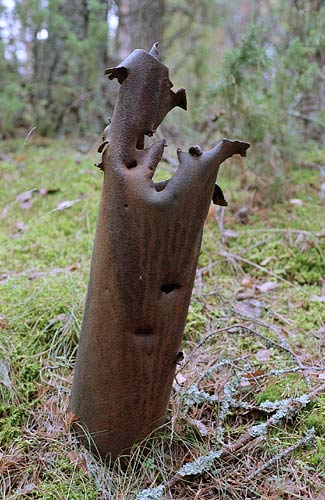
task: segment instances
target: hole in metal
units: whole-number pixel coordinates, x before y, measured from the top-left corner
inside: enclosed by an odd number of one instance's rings
[[[152,329],[148,328],[137,328],[134,333],[136,334],[134,335],[146,337],[152,335],[153,335],[153,333]]]
[[[126,164],[127,168],[131,169],[136,167],[137,166],[137,162],[136,160],[131,160],[127,165]]]
[[[173,283],[166,283],[161,286],[161,291],[166,294],[168,294],[177,289],[181,288],[181,285]]]

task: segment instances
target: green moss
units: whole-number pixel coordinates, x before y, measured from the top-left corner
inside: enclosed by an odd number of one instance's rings
[[[317,401],[313,403],[311,411],[305,416],[304,420],[304,424],[309,428],[314,428],[317,435],[321,437],[325,437],[325,396],[320,396]],[[325,454],[325,448],[324,450],[324,456]]]
[[[206,317],[203,311],[204,307],[200,302],[194,301],[190,306],[188,314],[187,319],[184,336],[187,341],[193,341],[197,340],[204,331],[207,321]]]
[[[307,143],[304,149],[301,153],[301,157],[302,161],[308,162],[321,163],[323,162],[325,153],[325,149],[320,143],[310,142],[311,143]]]
[[[20,405],[17,407],[12,405],[4,404],[0,404],[0,447],[7,449],[12,442],[12,441],[16,439],[23,434],[23,428],[30,408],[26,405]]]
[[[325,471],[325,439],[320,437],[319,436],[316,440],[316,452],[314,446],[312,450],[306,457],[306,463],[312,467],[317,467],[321,466],[321,470]]]
[[[257,404],[260,404],[265,401],[272,401],[280,400],[285,398],[294,397],[298,396],[302,394],[306,391],[306,387],[304,379],[302,379],[301,375],[291,374],[287,375],[277,379],[273,379],[269,380],[263,391],[255,396]]]
[[[70,463],[69,469],[64,471],[64,466],[62,470],[66,473],[70,474],[71,479],[65,479],[62,481],[59,476],[55,477],[54,473],[50,481],[43,481],[38,484],[36,492],[33,492],[33,498],[43,500],[53,500],[53,498],[68,498],[72,500],[96,500],[98,497],[98,493],[93,485],[89,481],[88,477],[81,473],[75,470],[75,468]],[[60,464],[58,464],[58,470],[61,469]]]

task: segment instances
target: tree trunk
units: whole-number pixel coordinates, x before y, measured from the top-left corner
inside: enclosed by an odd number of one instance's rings
[[[185,89],[172,92],[167,67],[159,62],[155,45],[150,52],[136,50],[117,67],[106,71],[110,79],[117,78],[121,84],[110,130],[109,144],[103,155],[104,179],[86,303],[72,389],[71,407],[74,417],[90,434],[93,446],[103,457],[109,453],[113,459],[130,448],[135,442],[148,435],[163,423],[181,344],[200,249],[203,226],[213,196],[217,203],[225,204],[220,188],[214,186],[220,163],[234,154],[246,155],[248,143],[224,139],[211,150],[204,152],[197,146],[191,147],[188,153],[178,150],[179,168],[170,180],[158,183],[152,181],[153,174],[162,156],[166,144],[163,139],[144,150],[144,137],[153,133],[169,111],[176,105],[186,109]]]
[[[162,40],[163,30],[163,19],[165,11],[165,0],[118,0],[117,2],[119,23],[116,38],[116,54],[118,60],[122,60],[128,56],[134,47],[139,48],[149,47],[158,40]]]

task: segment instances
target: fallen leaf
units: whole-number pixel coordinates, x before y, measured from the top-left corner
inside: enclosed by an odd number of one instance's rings
[[[315,302],[324,303],[325,301],[325,295],[321,296],[311,296],[310,300],[313,302]]]
[[[267,308],[265,304],[255,299],[250,299],[246,300],[243,300],[234,304],[234,309],[235,307],[236,312],[242,315],[254,318],[258,318],[261,317],[263,308]]]
[[[57,416],[59,413],[58,406],[57,408],[57,403],[54,397],[51,397],[51,398],[44,402],[44,410],[45,408],[46,412],[52,416]]]
[[[54,462],[57,456],[58,455],[54,452],[45,452],[43,455],[44,460],[49,463],[50,463]]]
[[[292,205],[297,206],[302,206],[304,204],[302,200],[297,198],[291,198],[293,199],[289,199],[289,203]]]
[[[72,450],[73,451],[68,452],[68,456],[69,458],[72,462],[77,461],[75,460],[79,457],[78,456],[77,452]]]
[[[268,361],[272,353],[269,349],[260,349],[255,355],[256,359],[260,361]]]
[[[216,210],[215,204],[214,206],[211,202],[209,209],[206,219],[206,222],[209,222],[214,219]]]
[[[189,418],[190,423],[196,427],[199,432],[202,436],[207,436],[209,432],[208,433],[208,429],[206,426],[202,421],[195,419]]]
[[[22,209],[28,209],[32,206],[33,202],[33,197],[37,192],[38,194],[38,189],[34,188],[32,189],[27,191],[20,194],[16,196],[16,202],[19,202],[21,210]]]
[[[45,326],[45,330],[49,330],[51,329],[53,325],[63,322],[66,325],[70,318],[70,314],[60,313],[50,320],[46,327]]]
[[[0,384],[2,384],[9,389],[11,389],[12,385],[9,375],[9,367],[6,361],[4,360],[0,360]]]
[[[243,224],[247,224],[249,221],[249,214],[248,207],[244,206],[243,206],[235,213],[235,217],[239,222]]]
[[[13,161],[12,160],[12,158],[1,151],[0,152],[0,161],[9,162]]]
[[[304,373],[311,377],[318,378],[316,379],[321,378],[321,379],[325,378],[325,372],[313,371],[312,369],[310,370],[304,370]]]
[[[33,196],[38,190],[35,188],[32,189],[24,192],[16,196],[16,201],[21,202],[19,203],[24,203],[32,199]]]
[[[76,203],[80,201],[80,199],[75,199],[77,200],[67,200],[59,203],[55,209],[53,210],[57,211],[61,211],[71,207],[72,206]]]
[[[68,451],[68,456],[71,462],[72,463],[77,465],[77,467],[85,472],[87,472],[87,466],[84,458],[79,455],[76,451],[70,451],[69,453]]]
[[[62,191],[59,188],[55,189],[41,188],[39,191],[40,195],[44,197],[45,196],[49,195],[56,194],[56,193]]]
[[[3,209],[1,213],[1,218],[5,218],[9,212],[12,206],[13,205],[9,204],[7,205],[3,208]]]
[[[267,257],[262,261],[260,265],[265,266],[270,262],[273,260],[276,260],[275,256],[269,256]]]
[[[324,325],[320,327],[317,331],[313,333],[314,337],[315,337],[320,340],[325,340],[325,325]]]
[[[239,291],[235,296],[236,300],[241,301],[254,298],[255,295],[253,290],[249,291]]]
[[[252,288],[254,285],[254,281],[252,277],[248,275],[244,276],[241,282],[241,285],[247,288]]]
[[[16,223],[15,226],[18,232],[22,232],[26,230],[27,229],[27,225],[22,221],[20,221]]]
[[[79,421],[79,417],[76,415],[71,411],[69,411],[66,416],[65,422],[65,426],[67,430],[75,423]]]
[[[244,380],[243,378],[240,382],[240,386],[242,387],[246,387],[251,386],[250,380],[249,380],[245,378]]]
[[[24,496],[36,489],[36,485],[33,483],[29,483],[23,488],[18,490],[19,494],[23,496]]]
[[[180,373],[178,373],[175,378],[177,383],[180,385],[184,384],[186,381],[187,380],[185,376]]]
[[[266,372],[265,370],[259,369],[252,372],[248,372],[242,375],[245,379],[253,379],[259,376],[261,376],[265,374]]]
[[[262,285],[257,285],[256,288],[262,293],[266,293],[278,287],[278,283],[273,281],[268,281],[261,284]]]
[[[74,271],[80,269],[80,265],[79,263],[75,263],[73,264],[69,265],[71,266],[66,267],[66,270],[69,271],[73,272]]]
[[[27,200],[20,203],[20,208],[24,210],[26,210],[30,209],[33,204],[33,200],[31,199],[29,200]]]
[[[286,497],[289,496],[289,498],[299,498],[301,492],[300,489],[299,485],[295,484],[297,483],[290,479],[284,479],[284,480],[278,483],[276,487],[276,491],[279,492],[278,488],[279,488],[281,492],[286,494]],[[278,496],[278,494],[277,493],[277,498],[282,498],[282,496]]]
[[[18,155],[14,157],[13,160],[17,163],[18,163],[22,162],[26,160],[26,155]]]
[[[238,232],[235,231],[230,229],[226,229],[222,234],[223,238],[226,239],[233,238],[237,238],[239,236]]]
[[[9,323],[7,319],[4,318],[4,316],[0,316],[0,328],[7,329],[9,327]]]

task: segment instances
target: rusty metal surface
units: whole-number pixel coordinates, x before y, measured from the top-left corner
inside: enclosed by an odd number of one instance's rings
[[[84,438],[92,442],[92,449],[102,456],[109,455],[113,458],[128,451],[135,442],[147,436],[163,423],[176,366],[180,359],[182,337],[192,290],[200,247],[203,227],[212,197],[226,204],[221,190],[215,189],[215,183],[220,163],[234,154],[246,155],[248,143],[224,139],[212,150],[203,152],[199,146],[193,146],[187,153],[178,151],[179,168],[169,181],[155,184],[151,179],[163,153],[166,141],[159,141],[144,150],[144,138],[153,134],[168,112],[176,105],[186,109],[185,89],[173,93],[167,67],[158,61],[158,52],[156,44],[150,51],[136,50],[116,68],[107,69],[108,78],[117,78],[121,84],[109,132],[109,138],[104,137],[102,169],[105,171],[86,302],[74,375],[70,407],[81,425],[90,434]]]

